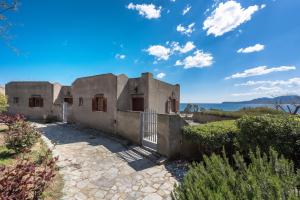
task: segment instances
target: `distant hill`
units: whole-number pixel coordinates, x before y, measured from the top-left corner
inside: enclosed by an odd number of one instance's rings
[[[233,103],[250,104],[272,104],[276,103],[287,104],[292,104],[297,103],[295,104],[300,104],[300,96],[294,95],[289,95],[287,96],[280,96],[272,98],[264,97],[263,98],[259,98],[247,101],[233,102],[222,102],[225,103]]]

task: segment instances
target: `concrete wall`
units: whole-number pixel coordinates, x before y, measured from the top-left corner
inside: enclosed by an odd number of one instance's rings
[[[76,123],[98,129],[107,132],[111,133],[115,133],[116,129],[116,117],[117,107],[116,109],[117,101],[117,77],[112,74],[105,74],[96,76],[81,78],[77,79],[72,85],[73,103],[72,109],[73,113],[73,118]],[[107,112],[103,112],[99,111],[92,112],[92,100],[96,94],[103,94],[107,99]],[[79,99],[81,96],[83,99],[83,105],[79,107]]]
[[[169,98],[174,98],[179,101],[180,101],[180,86],[178,85],[173,85],[154,79],[150,79],[149,92],[149,100],[150,104],[149,107],[155,110],[159,113],[166,113],[166,104]]]
[[[51,83],[47,82],[11,82],[6,85],[6,94],[8,97],[8,101],[9,105],[8,112],[14,114],[20,113],[24,115],[30,119],[45,119],[49,116],[55,114],[52,109],[53,99],[53,88]],[[43,99],[44,107],[29,107],[29,98],[33,95],[40,95]],[[14,96],[19,98],[19,104],[14,104],[13,100]]]
[[[0,94],[6,95],[5,94],[5,87],[4,86],[0,86]]]
[[[117,134],[131,141],[136,144],[141,144],[141,140],[140,133],[141,128],[140,125],[141,125],[140,120],[140,112],[129,112],[131,111],[126,112],[122,111],[118,111],[117,114]]]
[[[179,115],[175,115],[159,114],[158,117],[158,152],[163,155],[168,156],[166,157],[173,158],[177,157],[181,154],[182,148],[182,127],[187,124]]]

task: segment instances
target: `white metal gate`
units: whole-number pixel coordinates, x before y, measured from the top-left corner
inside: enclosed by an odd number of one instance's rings
[[[153,110],[148,110],[150,111],[141,112],[140,116],[141,122],[141,131],[142,145],[149,148],[154,149],[152,150],[157,150],[157,135],[158,137],[157,130],[157,113]]]
[[[68,116],[67,118],[68,114],[68,104],[65,102],[63,102],[62,113],[63,122],[66,123],[68,122],[68,118],[67,120]]]

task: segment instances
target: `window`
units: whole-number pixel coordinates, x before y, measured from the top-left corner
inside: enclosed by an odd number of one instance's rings
[[[13,97],[13,102],[14,104],[18,104],[19,102],[19,97]]]
[[[142,97],[133,97],[132,100],[132,111],[144,111],[144,98]]]
[[[29,107],[43,107],[43,99],[42,97],[37,95],[38,96],[33,96],[30,98],[29,99]]]
[[[83,106],[83,98],[81,97],[79,97],[79,102],[78,106]]]
[[[96,94],[92,100],[92,111],[98,111],[107,112],[107,98],[103,96],[105,95],[102,94],[98,94],[97,96]]]
[[[69,104],[73,104],[73,98],[71,97],[66,97],[65,99],[64,97],[64,102],[68,103]]]

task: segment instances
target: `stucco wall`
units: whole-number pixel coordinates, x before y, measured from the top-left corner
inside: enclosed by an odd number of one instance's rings
[[[116,116],[117,108],[116,110],[117,100],[117,78],[112,74],[105,74],[96,76],[81,78],[77,79],[72,85],[73,103],[72,109],[73,113],[73,118],[75,122],[80,124],[101,130],[106,132],[115,133],[116,129]],[[99,111],[92,112],[92,98],[97,94],[103,94],[107,99],[107,112],[103,112]],[[79,107],[79,99],[81,96],[83,99],[83,105]]]
[[[117,134],[131,141],[136,144],[140,144],[141,143],[140,132],[140,124],[141,126],[140,119],[140,113],[138,112],[129,112],[131,111],[126,112],[122,111],[118,111],[117,114]]]
[[[150,108],[157,110],[155,111],[161,114],[166,113],[166,103],[169,98],[174,98],[179,101],[180,101],[180,86],[178,85],[173,85],[154,79],[150,79],[149,92],[149,96]]]
[[[11,82],[6,85],[6,94],[8,97],[8,101],[9,105],[8,112],[15,114],[19,113],[24,115],[30,119],[45,119],[49,116],[54,114],[52,109],[53,99],[53,93],[52,84],[48,82]],[[43,99],[44,107],[29,107],[29,98],[33,95],[40,95]],[[13,101],[14,96],[19,98],[19,103],[14,105]]]
[[[6,95],[5,94],[5,87],[4,86],[0,86],[0,94]]]

